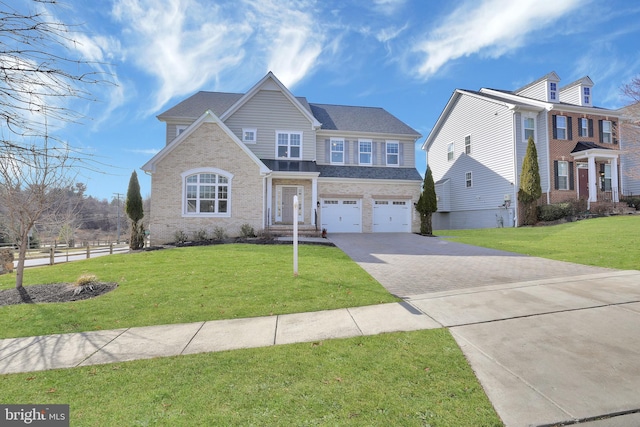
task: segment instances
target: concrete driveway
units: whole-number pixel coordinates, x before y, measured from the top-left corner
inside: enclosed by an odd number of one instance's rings
[[[329,236],[331,240],[388,289],[451,331],[506,426],[552,426],[578,423],[590,427],[640,425],[640,296],[640,272],[605,269],[548,260],[481,248],[410,234],[337,234]]]

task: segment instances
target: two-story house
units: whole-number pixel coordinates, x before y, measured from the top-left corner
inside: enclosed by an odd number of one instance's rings
[[[152,244],[171,242],[178,231],[191,235],[199,230],[212,231],[214,227],[222,227],[231,236],[238,235],[242,226],[248,224],[257,231],[289,226],[295,221],[302,227],[338,232],[411,232],[420,229],[414,206],[420,195],[422,178],[415,167],[415,142],[421,135],[382,108],[319,104],[309,103],[304,97],[296,97],[270,72],[246,93],[198,92],[159,115],[158,119],[166,124],[166,146],[142,167],[152,178],[150,232]],[[298,200],[298,211],[294,212],[294,195]]]
[[[558,74],[552,72],[519,89],[512,91],[483,88],[478,91],[457,89],[453,93],[423,145],[435,181],[438,200],[438,211],[433,217],[435,229],[481,228],[519,225],[517,196],[522,165],[526,151],[528,138],[532,136],[536,145],[543,196],[539,202],[548,204],[584,198],[590,208],[597,204],[617,202],[620,194],[619,175],[620,154],[618,130],[619,112],[593,106],[593,82],[587,76],[561,88]]]

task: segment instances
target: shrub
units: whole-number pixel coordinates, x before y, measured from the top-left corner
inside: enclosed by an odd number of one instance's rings
[[[564,202],[560,203],[538,206],[537,209],[537,214],[538,220],[543,221],[555,221],[573,215],[571,203]]]
[[[640,196],[624,196],[626,197],[622,197],[620,201],[627,204],[630,207],[634,208],[639,211],[640,207]]]
[[[255,237],[255,232],[253,226],[247,223],[245,223],[241,225],[240,229],[240,233],[241,237],[246,238],[251,237]]]
[[[81,287],[86,286],[90,286],[97,283],[98,280],[96,275],[90,274],[83,274],[76,280],[75,285]]]
[[[188,239],[188,237],[186,233],[182,230],[177,230],[174,234],[174,239],[175,243],[180,244],[181,244],[185,243]]]
[[[228,237],[224,228],[220,226],[215,226],[212,233],[214,239],[217,240],[223,240],[227,238]]]
[[[204,229],[199,229],[193,233],[193,240],[199,242],[207,240],[207,231]]]
[[[269,240],[271,240],[273,237],[272,232],[268,229],[262,229],[257,231],[256,236],[262,239]]]

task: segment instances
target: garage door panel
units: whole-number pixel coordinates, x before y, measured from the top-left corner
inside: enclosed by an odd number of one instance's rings
[[[326,228],[329,232],[350,232],[357,233],[361,232],[361,205],[360,200],[348,199],[326,199],[322,201],[321,222],[322,228]]]
[[[373,206],[373,232],[410,232],[411,228],[410,219],[411,221],[410,201],[384,200],[375,200]]]

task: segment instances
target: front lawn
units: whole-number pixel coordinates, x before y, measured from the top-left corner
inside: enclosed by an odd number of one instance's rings
[[[440,230],[433,234],[463,243],[514,252],[551,259],[608,268],[640,270],[640,215],[620,216],[598,218],[550,226],[507,228],[496,228],[465,230]]]
[[[70,404],[70,424],[74,426],[284,426],[450,426],[463,427],[502,426],[500,421],[456,343],[446,329],[440,329],[364,337],[138,361],[116,364],[0,376],[0,402],[5,403]]]
[[[299,277],[293,277],[292,245],[270,245],[230,244],[212,246],[170,249],[157,251],[115,255],[51,266],[26,269],[24,285],[64,282],[74,282],[81,274],[95,274],[100,281],[119,283],[116,290],[94,299],[69,303],[27,304],[0,307],[0,338],[28,336],[141,326],[168,324],[324,310],[398,301],[367,273],[336,247],[299,245]],[[15,286],[15,274],[0,276],[0,289],[8,289]]]

